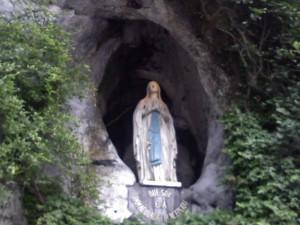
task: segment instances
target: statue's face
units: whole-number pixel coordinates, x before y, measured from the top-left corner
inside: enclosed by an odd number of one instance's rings
[[[149,82],[148,86],[150,94],[151,93],[159,93],[160,92],[160,88],[157,82],[153,81],[152,81],[150,82]]]

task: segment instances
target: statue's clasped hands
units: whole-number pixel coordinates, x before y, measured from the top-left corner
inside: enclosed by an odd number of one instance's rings
[[[148,139],[146,143],[147,149],[149,152],[151,149],[151,143]]]

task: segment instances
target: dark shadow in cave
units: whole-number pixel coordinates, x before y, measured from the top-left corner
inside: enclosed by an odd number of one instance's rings
[[[140,34],[133,38],[133,43],[127,39],[113,55],[107,65],[104,77],[99,88],[99,95],[106,106],[103,119],[110,137],[116,148],[120,157],[137,176],[136,165],[133,155],[132,143],[133,135],[133,127],[132,122],[133,112],[139,100],[145,97],[147,83],[154,78],[142,76],[138,71],[143,70],[152,71],[160,76],[164,76],[160,70],[160,62],[153,60],[153,56],[158,52],[163,52],[160,47],[165,40],[159,41],[159,37],[155,37],[155,33],[148,34]],[[204,156],[204,152],[197,142],[192,130],[188,125],[182,126],[181,121],[185,120],[184,116],[180,114],[180,106],[176,106],[171,95],[164,90],[164,83],[160,81],[162,92],[162,97],[164,101],[168,106],[174,118],[178,148],[177,167],[177,172],[178,180],[182,182],[185,188],[191,185],[200,177]],[[164,35],[168,32],[163,30]],[[139,32],[138,28],[133,30]],[[154,29],[163,29],[157,27]]]

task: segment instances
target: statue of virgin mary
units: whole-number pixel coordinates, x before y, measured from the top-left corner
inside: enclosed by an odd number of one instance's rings
[[[158,82],[152,81],[148,83],[146,97],[139,102],[134,112],[133,119],[134,134],[133,137],[133,145],[134,155],[137,165],[139,183],[146,185],[173,186],[181,187],[181,183],[177,182],[176,169],[177,145],[175,135],[175,131],[172,117],[166,104],[162,101],[160,89]]]

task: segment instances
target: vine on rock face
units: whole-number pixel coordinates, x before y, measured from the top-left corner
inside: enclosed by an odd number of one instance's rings
[[[194,22],[198,17],[199,23],[194,26],[201,39],[211,46],[211,51],[230,76],[232,80],[237,83],[231,108],[223,118],[226,133],[225,142],[225,150],[232,160],[232,167],[226,181],[235,189],[235,209],[231,212],[217,211],[209,215],[197,215],[189,214],[170,224],[229,225],[295,225],[300,223],[300,110],[300,81],[299,77],[300,67],[300,5],[299,1],[255,0],[196,1],[190,0],[183,3],[191,14]]]

